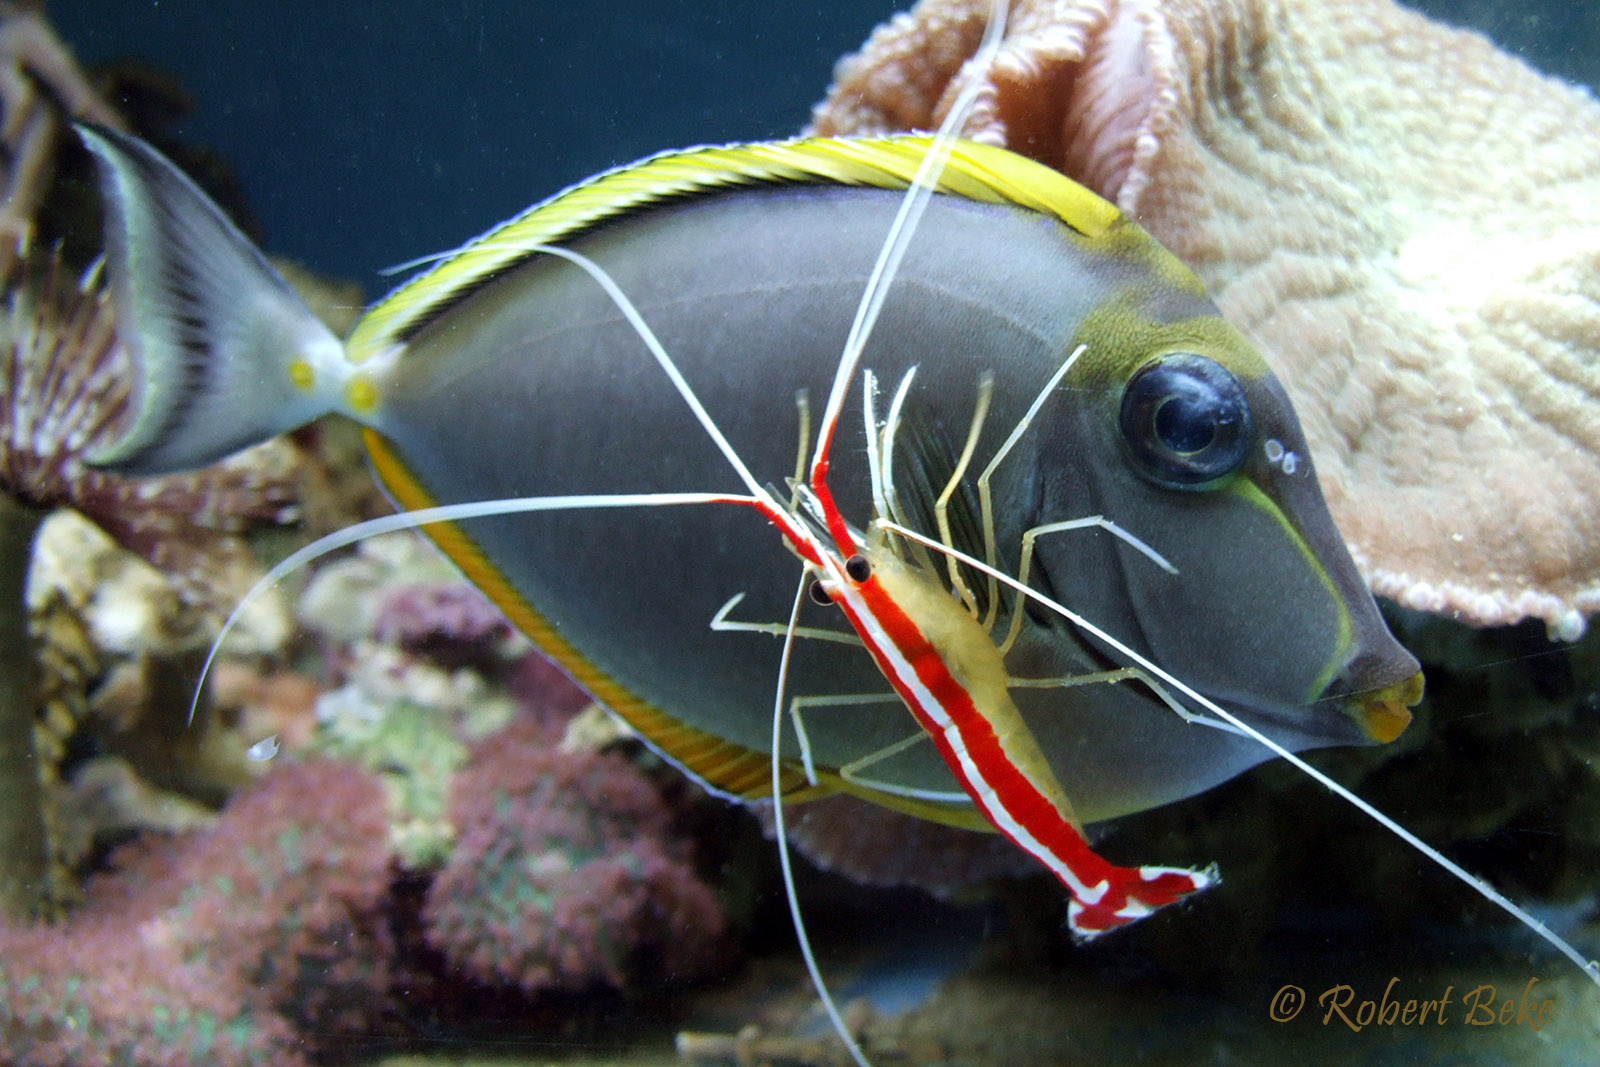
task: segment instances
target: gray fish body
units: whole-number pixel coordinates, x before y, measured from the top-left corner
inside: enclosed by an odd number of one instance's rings
[[[932,199],[861,359],[889,394],[915,366],[897,454],[902,493],[924,514],[968,432],[981,374],[994,374],[993,401],[957,506],[970,523],[958,546],[979,555],[972,481],[1070,354],[1086,345],[1082,363],[1045,401],[993,478],[995,538],[1000,568],[1014,574],[1024,532],[1039,525],[1104,514],[1177,566],[1175,576],[1102,529],[1058,532],[1039,539],[1032,582],[1201,690],[1226,702],[1292,749],[1366,740],[1344,705],[1350,694],[1399,684],[1417,669],[1384,628],[1327,516],[1288,399],[1252,354],[1236,371],[1260,436],[1228,490],[1206,493],[1161,485],[1133,464],[1119,416],[1124,386],[1152,339],[1169,349],[1235,336],[1175,263],[1140,234],[1120,244],[1089,236],[1040,211],[940,194]],[[573,265],[540,256],[485,273],[409,319],[365,370],[380,399],[363,418],[382,438],[379,471],[401,469],[411,504],[549,495],[741,490],[740,483],[610,298]],[[745,463],[783,496],[801,445],[797,394],[810,396],[813,434],[863,289],[903,193],[816,181],[753,185],[669,199],[584,226],[559,242],[603,267],[635,304]],[[733,619],[771,624],[788,619],[802,568],[757,511],[729,504],[552,512],[461,522],[460,529],[516,602],[531,608],[579,660],[579,677],[599,676],[679,723],[754,754],[769,752],[780,642],[768,634],[711,630],[713,616],[738,593]],[[1206,789],[1267,757],[1258,743],[1184,720],[1136,684],[1014,689],[1026,721],[1085,822],[1147,808]],[[804,725],[818,766],[832,771],[904,740],[918,731],[862,648],[804,638],[796,643],[787,696],[886,696],[884,702],[809,706]],[[1118,665],[1104,649],[1046,610],[1031,608],[1006,668],[1015,679],[1066,679]],[[863,528],[873,516],[858,379],[836,437],[831,484],[845,514]],[[864,772],[890,792],[960,796],[956,781],[931,744],[915,744]],[[806,603],[801,626],[845,632],[836,608]],[[800,742],[786,724],[783,754],[797,756]],[[115,146],[97,150],[116,172]]]
[[[376,427],[439,502],[561,494],[739,490],[739,483],[616,308],[586,276],[566,263],[541,259],[456,306],[407,342]],[[829,188],[735,193],[618,222],[570,244],[606,269],[635,303],[757,477],[780,486],[794,474],[799,437],[796,394],[825,397],[866,279],[900,199],[893,191]],[[498,568],[603,671],[642,696],[757,751],[768,751],[780,643],[767,635],[714,632],[707,626],[721,604],[742,591],[737,618],[770,622],[787,619],[801,568],[754,510],[712,505],[511,517],[464,524]],[[968,429],[980,373],[994,371],[998,385],[978,455],[990,456],[1070,351],[1083,318],[1129,277],[1089,268],[1067,230],[1036,214],[942,197],[933,201],[862,360],[891,388],[915,364],[912,406],[958,446]],[[1199,791],[1266,757],[1260,745],[1186,723],[1130,688],[1100,687],[1023,695],[1032,725],[1084,818],[1094,820]],[[1205,557],[1183,526],[1152,528],[1120,510],[1083,470],[1095,448],[1072,439],[1096,432],[1057,433],[1060,409],[1045,412],[996,473],[996,540],[1013,566],[1023,530],[1104,510],[1163,553]],[[1098,620],[1106,585],[1129,584],[1124,569],[1180,583],[1101,531],[1058,533],[1041,545],[1041,567],[1064,580],[1064,599]],[[834,767],[903,739],[917,728],[899,703],[811,709],[805,722],[819,762]],[[790,696],[889,692],[864,651],[801,640],[791,673]],[[1061,626],[1039,614],[1012,669],[1031,677],[1061,677],[1096,669]],[[864,525],[871,511],[860,403],[848,407],[831,480],[844,511]],[[920,746],[873,768],[873,777],[953,793],[958,787],[932,746]],[[1341,718],[1287,735],[1293,744],[1357,740]],[[807,603],[803,624],[844,630],[835,610]],[[1172,297],[1167,310],[1178,316],[1215,313],[1201,302]],[[1218,602],[1205,611],[1211,623],[1230,612]],[[790,729],[784,751],[800,751]]]

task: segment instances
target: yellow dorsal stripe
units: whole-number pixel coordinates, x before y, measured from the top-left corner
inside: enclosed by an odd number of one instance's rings
[[[555,195],[471,242],[432,269],[402,285],[373,307],[354,329],[346,345],[350,360],[358,362],[389,348],[428,319],[499,272],[528,257],[527,246],[562,242],[605,220],[670,199],[739,186],[818,182],[906,189],[932,140],[927,136],[909,135],[868,139],[815,138],[698,148],[664,154],[597,176]],[[937,190],[977,201],[1013,204],[1052,216],[1086,236],[1099,237],[1123,217],[1112,204],[1048,167],[997,147],[958,141],[938,182]]]

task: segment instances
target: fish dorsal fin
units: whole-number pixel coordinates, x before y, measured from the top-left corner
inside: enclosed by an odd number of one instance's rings
[[[901,189],[908,187],[932,139],[921,134],[868,139],[812,138],[691,149],[666,153],[599,175],[571,187],[474,239],[430,270],[402,284],[372,308],[351,334],[346,347],[356,362],[401,344],[482,284],[538,254],[532,246],[562,243],[598,224],[673,199],[750,186],[819,183]],[[983,202],[1008,203],[1049,215],[1087,236],[1097,238],[1124,217],[1113,205],[1049,167],[999,148],[971,142],[958,142],[938,180],[937,191]]]

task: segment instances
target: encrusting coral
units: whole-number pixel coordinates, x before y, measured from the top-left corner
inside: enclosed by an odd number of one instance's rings
[[[1018,0],[966,133],[1050,163],[1118,204],[1196,271],[1225,314],[1260,346],[1297,405],[1333,515],[1376,592],[1413,607],[1482,625],[1542,618],[1554,635],[1573,640],[1600,605],[1600,360],[1600,104],[1580,89],[1541,75],[1476,34],[1444,26],[1386,0]],[[844,60],[812,126],[817,133],[868,133],[935,126],[970,74],[964,69],[986,22],[989,0],[925,0],[876,31],[860,53]]]
[[[179,1067],[295,1067],[306,1052],[346,1034],[368,1032],[386,1008],[393,947],[384,912],[391,880],[383,790],[372,776],[332,760],[281,765],[231,803],[214,825],[168,838],[146,836],[113,856],[110,873],[91,882],[83,909],[66,923],[27,925],[0,921],[0,1060],[37,1065],[109,1063]]]
[[[643,980],[682,979],[700,974],[715,958],[726,919],[714,894],[695,874],[686,843],[672,831],[670,812],[654,784],[619,754],[565,749],[549,724],[527,713],[476,746],[466,766],[455,776],[449,813],[460,834],[449,861],[430,887],[424,908],[427,940],[463,972],[484,984],[517,987],[527,992],[606,985],[622,989]]]

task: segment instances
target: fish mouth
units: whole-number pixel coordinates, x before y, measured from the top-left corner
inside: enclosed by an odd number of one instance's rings
[[[1410,708],[1421,700],[1424,690],[1424,679],[1422,671],[1418,670],[1401,680],[1381,688],[1347,695],[1344,699],[1343,709],[1369,739],[1378,743],[1388,743],[1400,736],[1413,720]]]

